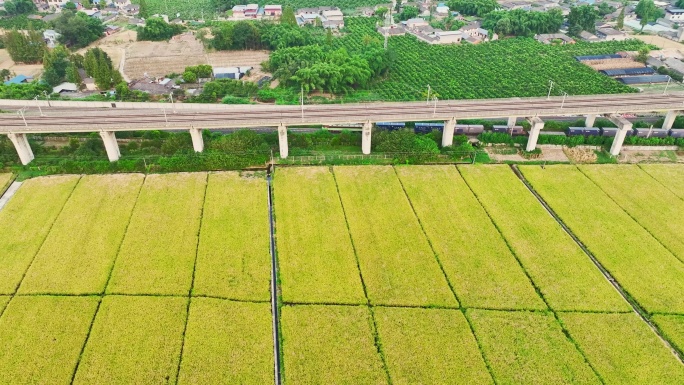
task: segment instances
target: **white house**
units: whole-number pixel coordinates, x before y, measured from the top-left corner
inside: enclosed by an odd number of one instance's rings
[[[57,32],[53,30],[49,29],[43,32],[43,37],[46,42],[47,46],[50,48],[54,48],[58,41],[58,38],[62,35]]]
[[[611,28],[598,28],[596,31],[596,36],[603,40],[608,41],[623,41],[627,39],[628,35],[624,32]]]
[[[666,9],[665,19],[673,21],[679,21],[684,20],[684,9],[674,8],[670,7]]]

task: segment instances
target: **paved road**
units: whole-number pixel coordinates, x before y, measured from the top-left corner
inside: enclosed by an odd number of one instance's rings
[[[170,130],[187,129],[192,127],[210,129],[276,126],[280,124],[291,125],[338,124],[386,121],[421,121],[455,119],[520,117],[624,113],[641,113],[684,109],[684,92],[662,95],[628,94],[561,97],[443,101],[428,104],[421,102],[314,105],[296,106],[261,105],[242,105],[143,103],[61,102],[53,101],[48,108],[46,102],[0,100],[0,133],[40,133],[147,130]],[[24,119],[16,110],[23,106]],[[43,106],[41,116],[37,107],[41,102]]]

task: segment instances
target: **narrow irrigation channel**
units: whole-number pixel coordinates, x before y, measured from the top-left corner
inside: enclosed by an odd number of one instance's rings
[[[272,190],[272,174],[274,170],[274,165],[270,166],[267,171],[268,205],[270,239],[271,271],[271,295],[272,317],[272,321],[274,348],[274,371],[275,385],[281,385],[280,354],[279,316],[278,297],[278,289],[277,284],[278,270],[276,251],[274,217],[274,212]]]
[[[527,188],[536,198],[545,209],[592,261],[599,270],[604,276],[614,287],[618,292],[631,306],[636,313],[656,334],[661,340],[681,362],[684,362],[681,352],[664,336],[660,330],[648,317],[647,311],[633,298],[626,292],[612,275],[570,229],[532,186],[522,174],[516,165],[512,164],[511,168],[515,174],[524,184]]]

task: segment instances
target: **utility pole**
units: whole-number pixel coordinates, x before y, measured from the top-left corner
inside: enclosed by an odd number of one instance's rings
[[[433,97],[434,102],[433,117],[436,113],[436,112],[438,97],[436,96]]]
[[[21,116],[26,127],[28,127],[28,125],[24,115],[24,110],[25,106],[17,111],[17,115],[18,114]]]
[[[568,94],[565,92],[563,92],[563,98],[561,106],[561,110],[563,108],[565,100]]]
[[[550,99],[551,90],[552,90],[554,83],[552,80],[549,80],[549,90],[547,96],[547,100]]]
[[[672,78],[668,76],[668,81],[665,87],[663,94],[666,94],[667,93],[667,89],[669,85]]]
[[[301,94],[300,98],[301,106],[301,118],[303,121],[304,117],[304,99],[303,88],[303,84],[299,87],[301,87]]]
[[[49,108],[50,107],[51,107],[50,101],[50,97],[48,93],[45,91],[41,92],[46,96]]]
[[[427,87],[428,89],[427,93],[426,104],[429,104],[431,89],[430,85],[428,83]]]
[[[42,110],[40,106],[40,104],[38,100],[38,96],[37,95],[34,97],[34,101],[35,100],[41,116],[45,116],[42,112]]]

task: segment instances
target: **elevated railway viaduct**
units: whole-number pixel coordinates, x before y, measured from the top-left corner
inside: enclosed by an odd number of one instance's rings
[[[610,151],[611,155],[619,155],[626,133],[632,129],[632,124],[621,115],[629,113],[665,113],[663,128],[670,129],[679,110],[684,110],[684,92],[673,92],[666,94],[632,94],[472,100],[449,100],[433,102],[393,102],[354,104],[335,104],[287,106],[273,105],[237,105],[162,103],[102,102],[0,100],[0,134],[7,135],[14,145],[23,164],[28,164],[34,157],[27,138],[27,134],[99,132],[103,140],[110,160],[115,161],[121,157],[115,135],[120,131],[159,130],[189,130],[195,151],[200,152],[205,150],[201,131],[207,129],[274,127],[278,132],[281,159],[288,157],[287,127],[295,125],[362,124],[362,152],[367,155],[371,152],[372,124],[378,122],[399,122],[444,121],[442,146],[452,145],[455,125],[459,119],[508,118],[508,126],[512,127],[518,119],[527,119],[531,126],[526,150],[535,150],[539,134],[544,126],[543,118],[551,116],[586,116],[586,127],[592,127],[597,116],[606,116],[616,124],[618,129]]]

